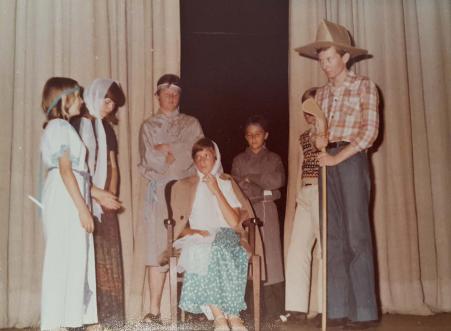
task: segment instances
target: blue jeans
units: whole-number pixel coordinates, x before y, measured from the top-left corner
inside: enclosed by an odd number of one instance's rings
[[[328,276],[327,285],[328,317],[332,319],[347,318],[352,321],[369,321],[378,319],[378,313],[376,300],[373,249],[371,230],[369,216],[369,204],[371,187],[368,170],[368,162],[366,152],[360,152],[335,166],[327,167],[327,205],[328,215],[327,258]],[[343,147],[329,148],[328,153],[335,156]]]

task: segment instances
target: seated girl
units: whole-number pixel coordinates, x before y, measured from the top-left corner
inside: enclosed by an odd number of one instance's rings
[[[196,314],[204,313],[210,320],[214,319],[215,330],[229,330],[229,323],[232,330],[247,330],[239,316],[240,312],[246,308],[244,297],[247,278],[248,264],[248,254],[244,247],[248,248],[244,239],[240,218],[240,208],[250,208],[249,204],[229,175],[220,175],[221,169],[220,154],[216,144],[208,138],[202,138],[195,143],[192,149],[192,155],[197,171],[197,175],[183,179],[174,184],[172,191],[171,203],[176,223],[174,231],[175,238],[180,237],[173,245],[182,250],[178,264],[179,271],[185,271],[184,279],[179,307],[184,310]]]

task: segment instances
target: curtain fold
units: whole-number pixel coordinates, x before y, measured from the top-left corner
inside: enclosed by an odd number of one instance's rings
[[[325,83],[325,77],[319,74],[320,69],[315,61],[302,58],[292,49],[314,40],[317,26],[323,18],[346,26],[353,36],[357,47],[367,48],[372,57],[353,66],[352,70],[369,77],[378,85],[381,95],[381,113],[382,125],[379,139],[371,154],[373,179],[373,206],[372,210],[378,278],[378,290],[382,312],[418,314],[429,314],[433,312],[450,311],[451,289],[450,247],[451,239],[450,208],[449,199],[451,195],[450,174],[447,168],[451,161],[450,134],[450,40],[451,4],[447,1],[346,1],[328,0],[324,1],[292,0],[290,4],[290,113],[289,182],[287,202],[286,225],[291,227],[294,210],[294,180],[297,170],[298,140],[299,132],[306,127],[299,115],[300,109],[299,95],[307,88]]]
[[[0,244],[0,308],[0,326],[7,325],[7,319],[8,313],[6,305],[2,304],[7,302],[9,297],[8,288],[8,267],[7,269],[9,238],[10,202],[11,184],[11,166],[12,144],[12,135],[13,111],[1,111],[2,119],[0,123],[0,164],[0,209],[2,212],[0,214]],[[15,39],[10,37],[15,34],[14,15],[16,8],[15,2],[0,3],[0,45],[1,58],[0,65],[0,90],[2,94],[2,108],[7,109],[12,109],[14,102],[14,92],[13,88],[14,78]],[[7,49],[8,52],[2,51]]]
[[[94,1],[74,0],[7,0],[0,2],[0,55],[2,114],[0,125],[0,188],[2,213],[0,223],[0,327],[20,327],[35,326],[39,325],[41,274],[44,243],[39,212],[34,204],[27,198],[28,193],[38,198],[43,179],[39,153],[40,138],[45,117],[40,107],[42,89],[46,80],[52,76],[70,76],[86,87],[96,77],[110,77],[120,82],[127,97],[127,104],[117,113],[120,121],[116,128],[119,144],[119,165],[121,173],[120,197],[126,210],[119,216],[123,252],[127,317],[141,315],[141,304],[133,305],[132,301],[142,303],[142,285],[133,282],[144,267],[140,262],[141,252],[135,249],[135,231],[140,221],[140,206],[137,197],[143,195],[142,178],[137,171],[138,155],[138,133],[142,121],[156,112],[153,93],[156,79],[165,72],[180,73],[180,39],[179,0],[173,0],[98,0]]]

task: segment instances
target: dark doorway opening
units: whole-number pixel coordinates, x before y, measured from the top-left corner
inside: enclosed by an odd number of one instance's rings
[[[233,158],[247,147],[243,132],[246,119],[255,114],[263,114],[270,121],[268,148],[281,156],[287,171],[289,118],[288,105],[288,0],[181,0],[181,74],[183,86],[181,110],[198,118],[206,136],[216,141],[220,149],[222,163],[225,171],[230,172]],[[275,312],[283,306],[283,292],[279,286],[278,290],[264,290],[263,295],[263,313]],[[279,213],[280,226],[282,231],[284,218],[286,190],[282,188],[282,198],[276,201]]]
[[[197,117],[200,121],[206,136],[216,141],[221,151],[224,170],[230,172],[233,157],[246,148],[243,129],[246,119],[253,114],[264,114],[270,122],[270,135],[267,147],[282,157],[286,167],[288,146],[288,0],[181,0],[181,75],[183,83],[182,111]]]

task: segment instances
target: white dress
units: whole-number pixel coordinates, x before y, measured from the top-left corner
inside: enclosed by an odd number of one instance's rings
[[[42,216],[45,241],[45,250],[42,280],[41,315],[41,330],[48,330],[63,327],[76,327],[97,322],[96,291],[94,255],[94,249],[92,235],[87,233],[81,225],[76,207],[64,184],[58,168],[60,158],[65,151],[69,151],[73,172],[82,195],[88,204],[90,200],[88,169],[86,163],[86,149],[74,128],[67,121],[60,119],[55,119],[50,121],[44,131],[41,141],[41,152],[43,161],[48,170],[48,174],[44,185],[42,197],[43,209]]]

